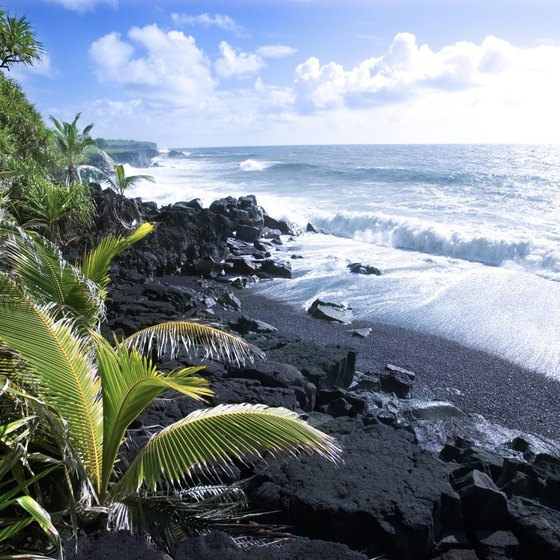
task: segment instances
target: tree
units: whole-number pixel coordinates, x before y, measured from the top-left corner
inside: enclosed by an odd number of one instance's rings
[[[12,66],[19,63],[26,65],[32,65],[40,60],[45,51],[41,42],[36,39],[35,34],[28,20],[24,17],[19,17],[11,16],[0,8],[0,67],[9,71]]]
[[[80,181],[79,169],[84,166],[80,165],[83,158],[85,150],[96,145],[90,134],[93,124],[88,124],[81,132],[78,127],[77,122],[82,113],[77,113],[71,123],[59,120],[52,116],[50,118],[55,127],[56,143],[64,162],[66,169],[66,180],[67,184],[71,184]]]
[[[119,196],[119,207],[117,211],[118,215],[117,217],[122,221],[124,217],[123,213],[125,196],[125,192],[129,189],[135,186],[141,181],[155,182],[153,176],[149,175],[135,175],[127,176],[123,164],[117,164],[107,153],[101,150],[101,154],[110,168],[112,170],[108,173],[103,173],[106,182]]]
[[[119,252],[151,231],[151,227],[145,224],[127,237],[109,236],[83,259],[79,268],[73,267],[61,259],[53,246],[37,235],[30,236],[19,230],[6,236],[3,256],[11,273],[0,272],[0,342],[9,349],[14,360],[8,375],[59,418],[59,445],[67,459],[68,476],[73,477],[85,498],[77,501],[91,511],[97,506],[127,526],[136,525],[153,506],[152,497],[157,496],[157,515],[167,515],[165,522],[148,522],[148,529],[156,538],[185,533],[190,518],[185,503],[185,483],[199,475],[215,481],[218,467],[230,469],[238,459],[245,462],[260,458],[265,451],[273,457],[303,452],[315,453],[336,462],[341,452],[333,439],[310,426],[288,410],[248,404],[220,406],[196,411],[153,436],[128,467],[121,464],[116,468],[119,451],[129,426],[163,390],[171,389],[200,400],[212,393],[203,379],[195,375],[202,367],[189,367],[163,374],[140,350],[175,355],[179,342],[191,349],[201,347],[216,357],[242,362],[260,353],[258,349],[240,339],[209,326],[179,321],[150,327],[112,345],[100,336],[98,326],[101,317],[110,260]],[[160,507],[162,502],[175,504],[173,511]],[[166,495],[157,492],[161,488],[168,488]],[[193,494],[208,492],[203,488]]]

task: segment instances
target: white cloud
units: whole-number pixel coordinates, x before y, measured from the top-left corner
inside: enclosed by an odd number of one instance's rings
[[[205,27],[210,27],[215,26],[222,29],[236,33],[240,33],[241,29],[230,16],[218,14],[211,15],[207,13],[203,13],[195,16],[186,14],[172,13],[171,17],[173,22],[178,25],[201,25]]]
[[[81,12],[85,12],[94,9],[96,5],[101,4],[108,4],[115,7],[118,5],[118,0],[48,0],[48,2],[58,4],[64,7],[74,11]]]
[[[215,66],[217,74],[223,78],[228,78],[235,77],[240,78],[248,76],[257,72],[265,66],[263,59],[255,53],[249,53],[243,52],[230,46],[225,40],[220,43],[221,57],[216,60]]]
[[[294,55],[298,50],[290,46],[282,45],[266,45],[257,49],[256,54],[264,58],[281,58],[288,57]]]
[[[210,63],[203,51],[197,47],[194,38],[177,31],[164,32],[154,24],[142,28],[134,27],[128,33],[128,41],[123,40],[118,33],[113,32],[100,38],[91,45],[89,54],[99,81],[123,87],[128,93],[143,99],[145,103],[151,104],[200,108],[206,104],[209,96],[213,94],[215,83],[211,73]]]
[[[467,42],[459,42],[435,52],[427,45],[417,45],[415,36],[409,33],[398,33],[384,56],[368,58],[348,71],[334,61],[322,66],[317,58],[312,57],[296,68],[294,85],[300,107],[305,110],[320,110],[347,105],[366,105],[398,101],[418,94],[419,90],[432,89],[448,91],[461,90],[479,86],[488,81],[489,77],[508,71],[515,60],[516,50],[506,42],[489,36],[479,45]]]
[[[495,37],[488,37],[479,43],[457,42],[435,51],[427,45],[418,44],[413,34],[399,33],[384,52],[347,68],[335,61],[324,63],[313,56],[296,67],[292,84],[266,83],[255,75],[268,63],[272,66],[275,56],[288,55],[289,47],[275,50],[270,45],[246,53],[222,41],[218,58],[211,61],[191,37],[177,31],[165,32],[155,25],[132,29],[126,36],[111,32],[91,45],[90,56],[99,80],[112,87],[111,99],[102,99],[83,109],[85,121],[94,120],[99,134],[112,137],[128,130],[132,137],[153,139],[165,146],[369,142],[531,142],[556,141],[560,127],[557,93],[560,89],[560,46],[544,45],[533,48],[519,48]],[[238,88],[224,81],[219,88],[218,78],[235,78],[255,76],[254,85]]]

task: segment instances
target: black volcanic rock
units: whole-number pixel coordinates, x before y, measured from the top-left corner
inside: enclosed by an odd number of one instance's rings
[[[381,554],[404,559],[418,559],[427,557],[449,514],[442,506],[442,496],[455,497],[449,482],[447,468],[430,454],[419,450],[410,431],[379,424],[365,426],[358,420],[340,418],[321,425],[321,429],[336,437],[343,448],[344,465],[336,466],[319,459],[304,456],[299,460],[271,466],[260,470],[255,494],[264,507],[281,510],[278,521],[293,525],[296,531],[312,538],[330,539],[347,544],[353,548],[367,551],[370,556]],[[454,498],[450,501],[457,509],[458,499]]]

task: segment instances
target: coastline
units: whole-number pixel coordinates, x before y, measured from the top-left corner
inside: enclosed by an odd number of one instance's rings
[[[349,325],[336,324],[311,317],[304,310],[258,294],[258,289],[249,287],[235,292],[242,304],[241,313],[271,324],[280,330],[298,335],[304,340],[322,344],[334,343],[350,345],[357,350],[357,371],[381,371],[389,363],[414,371],[416,375],[413,395],[425,399],[450,401],[465,412],[483,415],[488,420],[508,428],[556,440],[560,431],[560,415],[557,410],[560,399],[560,382],[492,355],[437,336],[415,332],[385,324],[358,320]],[[356,337],[347,331],[357,328],[371,328],[371,334],[366,338]]]

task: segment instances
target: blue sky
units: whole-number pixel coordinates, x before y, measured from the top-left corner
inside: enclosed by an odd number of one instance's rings
[[[369,143],[559,142],[560,138],[560,3],[556,0],[237,0],[222,1],[124,0],[0,0],[0,7],[29,19],[48,52],[42,63],[33,69],[16,69],[9,74],[21,82],[29,98],[47,119],[49,114],[68,120],[81,111],[83,125],[93,122],[95,136],[154,140],[162,147],[286,144]]]

